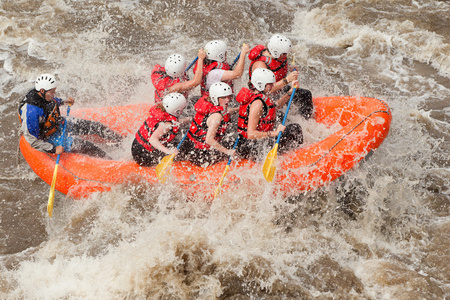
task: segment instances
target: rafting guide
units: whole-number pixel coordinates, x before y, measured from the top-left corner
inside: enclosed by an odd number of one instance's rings
[[[34,148],[42,152],[61,154],[65,152],[78,153],[105,158],[109,156],[99,147],[94,144],[79,137],[83,135],[97,135],[103,139],[117,143],[122,142],[122,136],[101,123],[87,120],[61,117],[60,110],[60,105],[73,105],[76,101],[71,97],[64,101],[55,97],[57,85],[57,82],[54,76],[49,74],[42,74],[36,79],[34,89],[30,90],[20,103],[18,111],[21,122],[21,131],[27,142]],[[66,135],[65,139],[62,134],[63,128],[67,122]]]

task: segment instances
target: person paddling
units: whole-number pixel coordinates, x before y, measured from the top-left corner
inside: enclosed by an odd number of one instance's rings
[[[98,157],[107,158],[107,154],[100,148],[94,144],[77,136],[86,135],[96,135],[104,139],[117,143],[122,142],[122,136],[100,123],[82,119],[62,117],[60,113],[60,105],[73,105],[76,101],[71,97],[64,101],[55,97],[56,94],[57,82],[54,76],[50,74],[42,74],[36,79],[34,89],[30,90],[24,98],[20,101],[18,111],[21,122],[21,131],[27,141],[33,148],[43,152],[61,154],[64,152],[80,153]],[[64,125],[67,121],[65,138],[62,134]],[[61,146],[62,139],[64,142]]]
[[[184,95],[177,93],[170,93],[164,97],[162,102],[151,107],[149,111],[149,116],[144,122],[137,132],[134,139],[131,150],[133,158],[139,165],[147,167],[157,165],[164,156],[179,152],[172,143],[178,133],[182,123],[187,123],[191,120],[188,118],[179,122],[179,118],[187,104]]]
[[[280,34],[275,34],[268,40],[267,47],[263,45],[258,45],[252,48],[249,53],[248,56],[251,61],[249,68],[249,78],[251,79],[254,71],[259,68],[263,68],[271,70],[275,75],[276,80],[272,88],[271,93],[274,94],[274,99],[277,99],[292,88],[288,85],[298,78],[299,72],[295,70],[289,72],[289,65],[287,60],[287,56],[290,52],[292,47],[290,39]],[[309,90],[297,88],[293,99],[293,103],[298,109],[298,113],[308,120],[312,116],[313,110],[312,94]]]
[[[243,87],[238,94],[236,99],[239,103],[238,132],[241,136],[237,148],[237,152],[240,157],[256,160],[261,158],[261,151],[264,147],[269,146],[274,143],[274,139],[280,131],[283,132],[279,145],[280,153],[297,147],[303,143],[303,136],[300,124],[290,124],[286,126],[280,124],[275,128],[277,110],[287,103],[293,90],[292,88],[278,100],[274,101],[269,97],[274,84],[276,81],[274,73],[266,68],[259,68],[253,71],[253,75],[249,84],[249,88]],[[298,80],[294,80],[293,85],[298,84]]]
[[[224,136],[230,123],[230,112],[236,112],[238,109],[227,109],[233,93],[229,85],[222,82],[217,82],[210,87],[209,92],[199,99],[195,105],[195,109],[196,113],[190,126],[186,142],[181,146],[179,160],[188,160],[196,165],[203,166],[211,165],[223,160],[234,154],[235,150],[229,149],[220,143]]]

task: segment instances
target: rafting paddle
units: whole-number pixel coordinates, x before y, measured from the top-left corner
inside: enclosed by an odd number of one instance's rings
[[[53,209],[55,192],[56,183],[58,167],[61,154],[58,154],[57,157],[53,176],[52,181],[51,188],[49,194],[47,209],[47,211],[49,215],[49,217],[52,217],[52,213]],[[68,120],[66,119],[64,124],[61,141],[60,146],[63,146],[64,142],[65,133]],[[69,105],[67,109],[67,117],[69,116],[71,105]]]
[[[163,157],[163,158],[159,164],[155,168],[158,180],[162,183],[163,183],[167,180],[169,173],[170,168],[173,162],[173,160],[176,154],[174,153]],[[186,138],[189,131],[189,128],[186,133],[183,137],[182,139],[179,143],[176,149],[179,150],[179,149]]]
[[[232,159],[232,155],[230,155],[229,158],[228,162],[220,180],[220,181],[215,191],[214,198],[215,199],[219,193],[220,189],[220,188],[227,173],[229,169]],[[233,149],[233,150],[236,149],[240,136],[239,134],[234,144]]]
[[[280,131],[277,138],[276,143],[272,150],[268,153],[264,162],[263,169],[263,173],[265,178],[268,182],[272,182],[275,172],[276,169],[277,151],[282,132]],[[284,125],[287,118],[288,113],[297,87],[294,87],[283,119],[282,124],[283,125]]]

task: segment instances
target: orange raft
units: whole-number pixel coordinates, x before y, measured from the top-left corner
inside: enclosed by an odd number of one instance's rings
[[[388,134],[392,117],[388,105],[383,101],[374,98],[343,96],[314,98],[315,118],[317,122],[329,126],[339,123],[341,129],[318,142],[279,156],[273,187],[284,196],[290,196],[322,186],[336,179],[349,170],[372,151],[379,147]],[[77,154],[65,153],[60,157],[56,189],[61,192],[77,199],[88,197],[91,193],[108,191],[115,185],[128,183],[136,178],[158,184],[155,168],[141,167],[132,161],[117,161],[94,158]],[[170,180],[186,190],[187,194],[202,198],[211,199],[226,165],[227,161],[204,168],[196,166],[188,162],[175,162],[172,167]],[[74,111],[73,116],[101,122],[124,135],[134,134],[147,116],[150,104],[136,104],[126,106]],[[232,164],[222,187],[222,191],[243,183],[249,180],[258,185],[265,181],[262,174],[262,162],[256,163],[245,159]],[[20,143],[21,152],[34,172],[47,183],[51,184],[56,159],[56,155],[43,153],[32,148],[22,136]]]

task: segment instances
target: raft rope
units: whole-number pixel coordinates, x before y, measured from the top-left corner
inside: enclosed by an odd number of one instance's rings
[[[333,146],[316,161],[313,163],[305,167],[311,167],[315,165],[321,160],[327,156],[337,145],[341,142],[352,132],[374,114],[379,113],[385,113],[389,115],[390,115],[390,113],[387,105],[384,101],[377,99],[375,99],[381,102],[386,108],[386,110],[385,111],[381,110],[374,111],[370,113],[370,114],[366,116],[356,125],[338,140]]]

